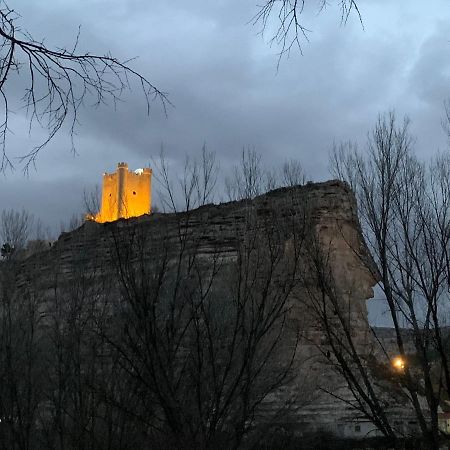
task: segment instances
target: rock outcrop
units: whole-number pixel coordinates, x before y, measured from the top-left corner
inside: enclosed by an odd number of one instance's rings
[[[154,265],[163,260],[168,263],[179,255],[182,247],[184,252],[193,254],[209,268],[214,263],[230,264],[241,256],[243,249],[258,245],[258,255],[270,256],[270,244],[283,249],[283,258],[297,259],[295,269],[296,284],[289,295],[291,335],[287,337],[286,355],[290,355],[289,344],[295,341],[295,336],[300,337],[289,381],[281,390],[270,394],[263,405],[263,410],[274,411],[292,398],[289,418],[279,419],[283,424],[310,430],[324,428],[339,434],[356,413],[323,392],[321,387],[346,398],[345,384],[333,368],[322,326],[315,318],[310,296],[321,291],[321,287],[313,285],[318,278],[310,273],[313,269],[312,258],[326,262],[336,290],[344,302],[355,343],[363,353],[370,338],[365,301],[373,296],[372,289],[376,282],[376,270],[361,235],[355,199],[349,187],[340,181],[328,181],[272,191],[251,201],[239,201],[215,205],[206,205],[192,211],[175,214],[155,214],[103,224],[89,222],[69,233],[63,233],[50,248],[32,255],[22,262],[17,284],[19,290],[31,287],[40,292],[43,302],[54,294],[56,279],[59,286],[70,286],[81,271],[92,275],[90,282],[94,284],[115,271],[118,253],[127,251],[128,237],[140,250],[140,254],[127,255],[131,262],[141,258]],[[118,288],[112,281],[110,296]],[[277,268],[276,276],[280,278],[284,274]],[[255,256],[254,265],[260,264]]]

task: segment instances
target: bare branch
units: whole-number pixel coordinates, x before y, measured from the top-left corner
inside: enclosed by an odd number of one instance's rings
[[[305,8],[311,3],[306,0],[265,0],[263,4],[258,6],[259,9],[251,21],[253,25],[259,24],[261,28],[260,34],[264,34],[267,31],[271,32],[270,44],[276,44],[280,49],[278,63],[279,64],[283,56],[289,56],[293,47],[297,47],[302,54],[302,40],[309,41],[308,36],[311,31],[303,25],[302,17],[305,12]],[[356,0],[339,0],[341,14],[340,18],[341,24],[346,24],[351,13],[355,12],[362,26],[363,26],[362,17],[358,6]],[[322,12],[326,7],[328,3],[326,0],[318,0],[319,12]],[[275,32],[270,31],[274,22]]]
[[[111,103],[115,105],[121,98],[124,92],[131,89],[131,79],[136,80],[141,87],[148,115],[151,102],[158,99],[165,111],[169,102],[165,93],[156,88],[148,79],[130,67],[130,60],[122,61],[109,54],[101,56],[88,53],[77,53],[79,30],[72,48],[49,48],[41,41],[36,40],[17,25],[19,17],[4,1],[0,1],[0,96],[3,117],[0,124],[0,144],[2,156],[0,171],[14,166],[7,151],[6,144],[10,111],[7,96],[7,85],[13,74],[19,75],[28,83],[21,100],[30,117],[30,130],[35,122],[49,131],[45,140],[28,152],[20,156],[19,160],[26,170],[34,163],[39,153],[64,126],[68,126],[73,150],[74,146],[73,140],[77,125],[80,108],[84,106],[87,100],[93,100],[93,107]]]

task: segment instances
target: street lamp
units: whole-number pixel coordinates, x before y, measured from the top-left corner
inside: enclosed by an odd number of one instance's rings
[[[403,372],[405,368],[406,362],[401,356],[395,356],[391,361],[392,366],[394,369],[395,370],[399,372]]]

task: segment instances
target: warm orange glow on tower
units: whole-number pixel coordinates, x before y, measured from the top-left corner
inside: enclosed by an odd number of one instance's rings
[[[127,163],[122,162],[118,164],[117,172],[111,174],[105,173],[103,177],[101,208],[100,212],[92,219],[101,223],[114,221],[120,218],[127,218],[140,216],[144,214],[149,214],[151,210],[151,182],[152,170],[148,168],[134,170],[129,172]]]

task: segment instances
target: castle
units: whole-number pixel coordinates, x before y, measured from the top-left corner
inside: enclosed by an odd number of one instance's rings
[[[93,217],[94,221],[99,223],[110,222],[123,218],[137,217],[151,212],[151,182],[152,170],[148,168],[138,169],[134,171],[128,170],[128,166],[125,162],[120,162],[115,173],[103,173],[103,180],[101,206],[100,212]]]

